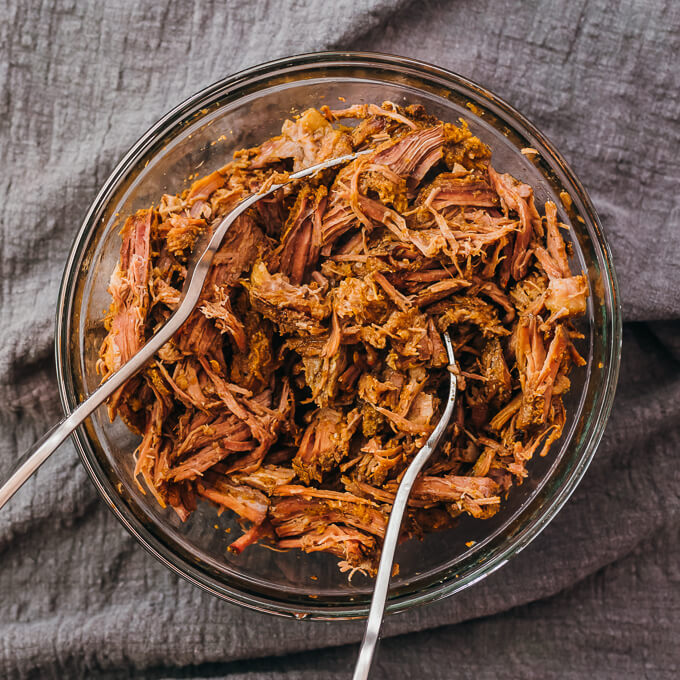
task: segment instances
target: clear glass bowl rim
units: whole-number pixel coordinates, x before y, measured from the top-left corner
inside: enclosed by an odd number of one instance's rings
[[[611,410],[618,377],[622,327],[619,289],[610,250],[594,206],[580,181],[550,141],[521,114],[502,99],[479,85],[453,72],[411,58],[368,52],[318,52],[275,60],[239,72],[207,87],[185,100],[158,121],[131,147],[111,173],[91,205],[74,240],[64,271],[59,293],[55,326],[55,349],[59,394],[65,412],[70,412],[78,402],[71,379],[68,346],[70,335],[69,321],[73,304],[76,277],[89,238],[96,228],[96,218],[108,199],[147,150],[191,113],[201,109],[201,103],[211,101],[218,92],[233,94],[245,85],[276,75],[294,74],[303,67],[352,67],[377,70],[381,68],[406,69],[419,76],[441,82],[485,100],[511,121],[515,128],[538,139],[558,164],[581,203],[588,231],[595,237],[593,244],[601,270],[610,312],[605,317],[608,361],[597,399],[593,405],[596,414],[583,438],[580,454],[562,484],[536,515],[517,532],[508,544],[483,563],[460,578],[450,577],[419,591],[389,599],[386,612],[393,613],[446,597],[474,584],[500,567],[525,547],[547,526],[571,495],[586,471],[601,439]],[[85,430],[81,426],[72,437],[81,460],[97,490],[116,517],[141,545],[168,568],[193,584],[225,600],[253,609],[273,614],[323,620],[366,617],[368,604],[326,605],[293,603],[243,591],[215,579],[172,551],[154,536],[121,499],[108,479],[105,479]]]

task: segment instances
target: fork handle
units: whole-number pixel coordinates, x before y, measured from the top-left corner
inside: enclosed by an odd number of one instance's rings
[[[149,342],[131,359],[106,381],[94,390],[91,395],[80,404],[69,414],[50,429],[24,453],[16,460],[7,480],[0,484],[0,510],[27,480],[82,422],[96,410],[110,396],[141,368],[157,348],[158,342]],[[157,335],[160,340],[167,340],[168,331],[164,327]]]
[[[386,605],[393,564],[403,518],[412,488],[418,475],[436,448],[452,416],[458,385],[452,372],[449,376],[449,391],[447,401],[440,420],[424,445],[407,468],[399,485],[388,520],[372,597],[365,630],[354,671],[353,680],[368,680],[380,634],[381,627]],[[455,366],[455,358],[451,338],[447,331],[443,337],[451,368]]]
[[[16,460],[7,480],[0,485],[0,510],[27,480],[84,420],[89,416],[142,367],[158,348],[159,342],[165,342],[174,329],[163,327],[157,334],[154,339],[141,348],[139,352],[127,362],[107,380],[93,391],[91,395],[48,431],[24,453]]]
[[[54,426],[15,461],[9,477],[0,487],[0,509],[5,504],[71,433],[77,425],[70,425],[69,418],[65,418]]]

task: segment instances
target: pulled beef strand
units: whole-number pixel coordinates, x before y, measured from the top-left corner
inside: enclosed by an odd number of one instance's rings
[[[108,405],[111,420],[117,415],[143,439],[135,452],[138,484],[185,521],[201,498],[236,514],[245,530],[230,546],[237,554],[262,539],[282,549],[328,552],[338,557],[341,570],[373,572],[399,478],[438,420],[441,404],[439,392],[448,380],[442,332],[451,333],[457,358],[458,403],[446,440],[415,486],[404,526],[404,537],[446,528],[462,513],[482,520],[497,513],[508,490],[527,476],[527,463],[536,452],[544,456],[561,433],[567,416],[562,402],[572,366],[584,363],[573,344],[572,319],[585,314],[588,292],[585,275],[572,273],[555,204],[548,202],[541,217],[530,186],[490,166],[490,151],[467,127],[434,120],[419,105],[400,108],[388,103],[308,111],[283,124],[282,134],[255,148],[242,150],[225,167],[200,179],[181,195],[163,195],[158,207],[138,211],[123,224],[120,259],[110,281],[111,304],[97,368],[104,379],[130,358],[176,307],[195,240],[237,202],[279,172],[300,168],[361,149],[375,149],[371,154],[280,191],[237,219],[217,254],[197,308],[174,339],[159,351],[154,361],[113,396]]]

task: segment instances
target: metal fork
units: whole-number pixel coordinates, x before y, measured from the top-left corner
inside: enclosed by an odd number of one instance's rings
[[[322,170],[349,162],[364,154],[371,153],[374,149],[368,149],[320,163],[288,176],[286,181],[271,186],[242,200],[217,226],[205,249],[189,268],[178,307],[165,323],[146,343],[140,350],[115,372],[86,399],[61,421],[51,429],[17,460],[8,479],[0,487],[0,509],[27,480],[77,427],[142,368],[164,344],[170,340],[188,318],[198,302],[213,259],[226,233],[236,218],[257,202],[292,182],[313,175]]]
[[[366,680],[369,676],[383,618],[396,549],[403,517],[412,488],[417,476],[436,448],[451,418],[456,397],[457,385],[455,375],[450,371],[450,378],[448,398],[440,420],[423,447],[414,458],[407,469],[398,488],[388,522],[376,577],[371,604],[364,634],[354,672],[353,680]],[[451,370],[456,366],[452,343],[449,334],[445,332],[444,339]]]

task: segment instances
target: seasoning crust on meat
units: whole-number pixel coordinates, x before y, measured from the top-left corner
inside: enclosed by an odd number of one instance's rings
[[[490,149],[466,127],[433,119],[421,106],[398,107],[387,102],[338,109],[310,109],[283,124],[282,134],[254,148],[239,151],[226,166],[198,180],[178,196],[164,195],[159,204],[130,216],[123,226],[120,260],[110,280],[111,303],[97,369],[104,380],[131,357],[178,305],[188,261],[198,239],[247,195],[261,188],[273,174],[293,171],[361,149],[375,150],[352,162],[290,185],[256,204],[234,222],[214,260],[198,306],[171,342],[108,401],[110,419],[118,416],[142,438],[135,454],[137,483],[185,521],[201,498],[237,514],[245,532],[229,546],[238,553],[260,540],[284,549],[329,552],[338,557],[341,570],[374,572],[389,513],[401,476],[438,421],[442,392],[449,380],[442,333],[449,332],[454,344],[458,393],[454,417],[442,444],[414,486],[403,531],[406,538],[449,527],[461,513],[483,520],[498,512],[505,494],[528,475],[527,464],[534,454],[546,455],[567,420],[561,396],[569,389],[571,366],[585,363],[575,348],[572,319],[585,313],[589,288],[584,274],[572,272],[555,205],[549,201],[539,212],[530,186],[492,167]]]

